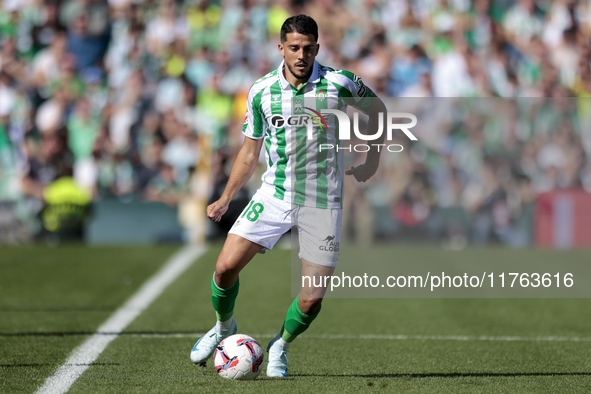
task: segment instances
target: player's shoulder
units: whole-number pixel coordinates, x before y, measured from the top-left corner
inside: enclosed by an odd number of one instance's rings
[[[363,83],[360,77],[348,70],[336,69],[320,65],[319,70],[322,78],[323,77],[334,86],[335,86],[340,96],[344,97],[357,96],[364,96],[368,91],[368,90]]]
[[[355,82],[361,79],[357,75],[347,70],[340,69],[336,69],[319,64],[319,70],[322,76],[323,76],[329,80],[332,80],[346,82]]]
[[[264,92],[275,83],[278,82],[278,74],[277,70],[273,70],[264,76],[255,81],[251,86],[248,95],[248,101],[254,103],[252,104],[260,105],[262,98]]]
[[[277,70],[273,70],[264,76],[255,81],[251,86],[248,93],[248,102],[254,105],[260,105],[264,91],[278,81],[278,74]]]
[[[259,90],[269,86],[278,81],[278,71],[279,70],[275,69],[264,76],[260,78],[253,83],[251,87],[251,90]]]

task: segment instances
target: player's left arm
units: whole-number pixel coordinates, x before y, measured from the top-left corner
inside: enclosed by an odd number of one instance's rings
[[[353,175],[358,182],[365,182],[375,174],[379,166],[380,153],[379,144],[383,144],[386,133],[383,132],[379,138],[375,140],[367,154],[365,163],[356,167],[352,166],[351,169],[345,172],[346,175]],[[385,118],[387,110],[385,105],[381,99],[374,95],[371,99],[372,104],[370,108],[362,111],[369,116],[367,131],[369,135],[375,134],[377,132],[379,125],[379,118],[382,117],[382,125],[386,124]],[[362,100],[369,100],[367,97]]]

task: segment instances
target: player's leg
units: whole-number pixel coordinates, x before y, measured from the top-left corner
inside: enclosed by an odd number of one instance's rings
[[[195,344],[191,353],[191,358],[193,362],[201,364],[214,353],[217,344],[226,337],[233,334],[237,331],[236,323],[233,317],[234,304],[239,290],[239,283],[238,276],[240,272],[257,253],[263,253],[267,250],[271,250],[280,237],[291,227],[291,219],[289,215],[289,204],[272,197],[267,196],[259,190],[253,197],[251,202],[236,221],[230,231],[216,264],[216,270],[212,279],[212,302],[217,318],[216,326]]]
[[[322,300],[325,294],[327,286],[338,262],[338,257],[342,217],[342,209],[319,209],[302,207],[294,210],[294,220],[297,224],[300,247],[299,257],[302,261],[301,287],[299,295],[288,308],[287,315],[280,333],[268,344],[269,362],[267,368],[267,376],[274,377],[287,376],[287,350],[292,341],[309,327],[320,312]]]
[[[239,288],[239,273],[263,247],[236,234],[229,234],[216,263],[216,267],[212,281],[212,303],[217,316],[218,326],[222,329],[229,327],[228,321],[232,319],[235,301]]]
[[[217,324],[195,344],[191,352],[191,360],[198,364],[205,362],[213,353],[219,342],[228,336],[236,333],[237,326],[233,316],[234,305],[239,289],[239,273],[248,263],[263,247],[236,234],[229,234],[216,263],[216,269],[211,282],[212,292],[212,303],[216,314]]]
[[[321,209],[305,207],[300,207],[294,214],[298,229],[300,248],[299,256],[302,262],[300,294],[292,303],[288,311],[288,315],[285,321],[281,336],[285,342],[290,343],[299,335],[306,330],[319,313],[324,296],[331,277],[338,263],[339,248],[341,235],[342,209]]]
[[[272,377],[282,377],[287,376],[287,355],[289,346],[294,339],[308,329],[308,328],[321,311],[321,304],[331,277],[336,267],[316,264],[302,258],[302,284],[299,295],[294,300],[288,309],[286,318],[280,332],[269,344],[267,349],[269,353],[269,362],[267,368],[267,376]]]
[[[282,338],[285,342],[290,343],[299,335],[305,331],[316,317],[320,311],[322,301],[326,292],[327,285],[336,267],[316,264],[302,258],[302,282],[299,295],[292,303],[288,311],[286,319],[283,328]]]

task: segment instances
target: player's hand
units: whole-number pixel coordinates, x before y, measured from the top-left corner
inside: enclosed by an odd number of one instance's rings
[[[218,200],[208,206],[206,210],[207,216],[210,220],[215,222],[219,222],[224,214],[228,211],[229,203],[226,203],[221,200]]]
[[[377,169],[377,165],[373,165],[366,163],[356,167],[352,166],[350,170],[345,171],[345,175],[353,175],[358,182],[365,182],[369,179],[376,173]]]

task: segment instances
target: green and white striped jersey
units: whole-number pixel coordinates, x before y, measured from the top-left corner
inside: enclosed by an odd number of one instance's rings
[[[247,112],[243,128],[245,136],[254,139],[264,138],[267,168],[262,177],[262,191],[277,198],[296,205],[320,208],[342,208],[344,170],[343,165],[343,152],[336,149],[319,149],[320,146],[342,146],[338,135],[338,122],[335,116],[320,115],[321,109],[336,109],[343,110],[346,105],[343,100],[347,98],[360,102],[364,98],[375,97],[374,93],[353,73],[342,70],[335,70],[315,62],[311,76],[300,89],[295,89],[283,76],[284,61],[278,69],[271,72],[254,83],[249,92],[247,100]],[[312,139],[307,138],[307,129],[305,125],[289,125],[297,122],[298,115],[311,115],[307,118],[314,125]]]

